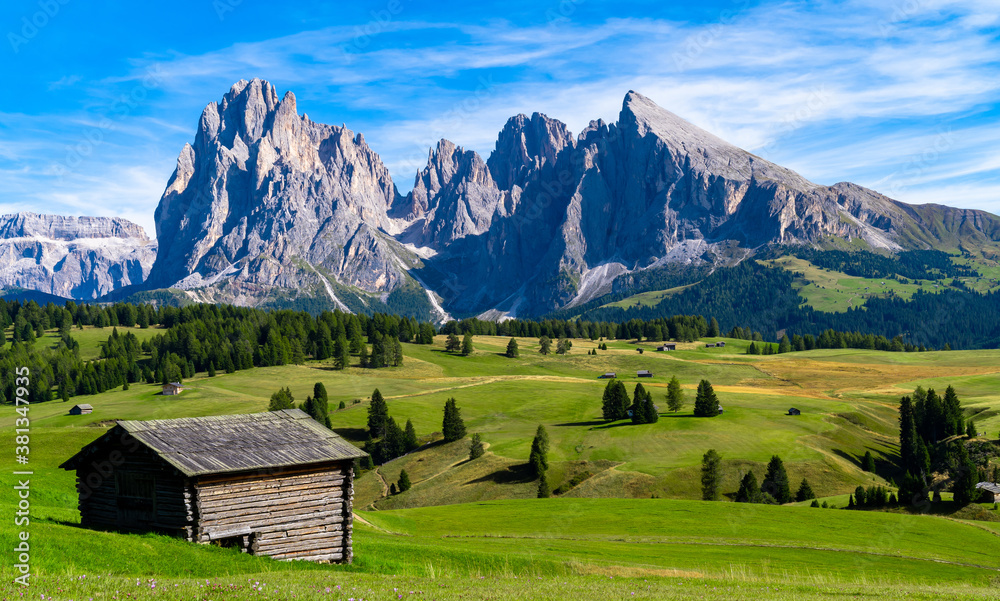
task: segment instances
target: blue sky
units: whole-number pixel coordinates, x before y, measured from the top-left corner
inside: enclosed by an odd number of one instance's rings
[[[7,92],[0,96],[0,211],[125,216],[154,233],[152,214],[183,144],[192,140],[201,110],[241,78],[261,77],[297,95],[299,110],[317,121],[349,125],[383,157],[400,191],[408,191],[431,146],[442,136],[487,156],[508,116],[541,111],[579,131],[593,118],[615,121],[625,93],[632,88],[701,127],[824,185],[850,180],[911,203],[933,202],[1000,212],[1000,0],[920,0],[772,2],[702,0],[692,9],[686,3],[553,0],[419,3],[406,0],[384,0],[337,5],[296,1],[294,9],[256,0],[180,0],[169,3],[126,3],[95,0],[7,0],[0,9],[0,50]]]

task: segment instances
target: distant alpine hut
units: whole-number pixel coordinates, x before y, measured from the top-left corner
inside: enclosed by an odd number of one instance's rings
[[[976,488],[981,490],[984,499],[993,499],[982,502],[992,502],[996,503],[1000,502],[1000,484],[987,482],[981,482],[976,485]]]
[[[88,404],[77,404],[72,407],[69,411],[69,415],[81,415],[90,414],[94,411],[92,405]]]
[[[787,415],[793,416],[797,416],[801,414],[800,410],[796,408],[792,408],[788,409]]]
[[[724,341],[722,341],[714,343],[709,343],[704,346],[707,348],[723,348],[727,345],[726,344]]]
[[[676,344],[672,343],[666,343],[656,347],[656,351],[676,351]]]
[[[598,377],[600,378],[598,379],[615,379],[617,376],[616,372],[607,372]]]
[[[726,342],[724,341],[718,341],[715,346],[721,348],[727,347],[726,346]]]
[[[637,371],[637,377],[653,377],[653,373],[648,370],[641,370]]]
[[[243,552],[285,560],[299,559],[320,562],[351,563],[352,555],[353,460],[366,454],[298,409],[253,414],[145,421],[122,421],[61,465],[63,469],[76,471],[81,525],[92,528],[143,532],[154,531],[176,535],[189,541],[239,547]]]
[[[163,385],[161,395],[178,395],[186,388],[179,382],[172,382],[167,384]]]

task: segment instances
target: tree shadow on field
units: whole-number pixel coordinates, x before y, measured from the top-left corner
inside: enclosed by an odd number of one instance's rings
[[[368,440],[368,436],[367,429],[363,428],[334,428],[333,431],[348,441],[363,443]]]
[[[530,465],[526,463],[512,466],[494,472],[469,481],[467,484],[471,484],[487,482],[492,482],[498,484],[515,484],[531,482],[536,479]]]
[[[853,465],[858,468],[862,468],[862,463],[860,459],[854,455],[840,449],[835,448],[830,451],[838,456],[848,461]]]
[[[697,417],[692,413],[661,413],[658,415],[662,418],[692,418]]]
[[[602,419],[587,421],[561,423],[557,424],[553,424],[553,427],[581,427],[585,426],[594,427],[604,425],[608,423],[607,421]]]

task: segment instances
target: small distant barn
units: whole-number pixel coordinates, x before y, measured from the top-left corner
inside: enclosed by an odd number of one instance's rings
[[[161,395],[177,395],[181,393],[185,388],[181,383],[177,382],[173,382],[163,385]]]
[[[727,345],[726,344],[724,341],[722,341],[714,343],[709,343],[704,346],[707,348],[723,348]]]
[[[190,541],[235,546],[248,553],[280,559],[349,563],[352,559],[353,460],[366,454],[297,409],[254,414],[145,421],[122,421],[59,467],[76,471],[81,523],[85,527],[174,534]]]
[[[976,485],[976,488],[983,491],[983,498],[992,499],[985,502],[992,502],[996,503],[1000,502],[1000,484],[987,482],[981,482]]]
[[[793,416],[797,416],[801,414],[800,410],[796,408],[792,408],[788,409],[787,415]]]
[[[676,344],[672,343],[666,343],[656,347],[656,351],[676,351]]]
[[[617,376],[616,372],[607,372],[598,377],[600,378],[598,379],[615,379]]]
[[[637,377],[653,377],[653,373],[648,370],[641,370],[637,371]]]
[[[90,414],[94,411],[92,405],[88,404],[77,404],[72,407],[69,411],[69,415],[79,415]]]

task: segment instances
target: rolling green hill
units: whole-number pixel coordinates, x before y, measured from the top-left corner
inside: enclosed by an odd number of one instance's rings
[[[990,598],[1000,567],[992,550],[1000,533],[998,523],[901,514],[697,502],[700,456],[711,447],[723,454],[723,493],[732,495],[747,468],[762,476],[764,464],[774,453],[783,457],[793,484],[806,476],[817,493],[839,508],[856,485],[887,484],[896,448],[896,403],[918,384],[939,389],[952,383],[982,433],[1000,431],[1000,351],[893,353],[839,349],[766,356],[745,356],[745,341],[727,339],[727,348],[705,348],[705,341],[679,344],[677,352],[655,352],[651,343],[608,342],[609,350],[587,355],[600,341],[576,340],[568,356],[540,356],[536,339],[519,338],[521,358],[504,358],[507,338],[477,336],[472,356],[447,355],[440,335],[432,346],[405,344],[402,368],[334,370],[327,360],[186,379],[188,390],[178,397],[161,397],[156,386],[141,384],[72,400],[94,404],[92,415],[68,416],[69,403],[51,402],[32,406],[32,527],[39,592],[65,599],[128,592],[132,598],[193,598],[210,591],[219,598],[261,597],[260,584],[275,598],[326,598],[328,588],[346,598],[386,599],[410,589],[431,598],[602,598],[626,596],[651,599],[738,598],[746,594],[782,599],[931,598],[947,589],[949,598]],[[300,402],[319,380],[330,393],[332,427],[357,444],[362,443],[368,396],[379,387],[396,421],[412,420],[424,447],[358,477],[355,488],[355,565],[347,567],[280,563],[157,536],[102,533],[79,529],[73,475],[55,467],[118,419],[146,419],[264,411],[271,392],[286,385]],[[632,391],[636,369],[652,369],[655,377],[642,380],[662,408],[666,382],[675,374],[684,385],[689,405],[677,415],[663,413],[657,424],[607,423],[600,419],[601,373],[616,370]],[[583,471],[591,476],[556,499],[534,499],[537,484],[523,469],[536,425],[545,424],[552,442],[549,476],[553,489]],[[468,461],[468,440],[440,443],[441,408],[448,397],[456,397],[469,433],[480,432],[489,449],[483,458]],[[712,381],[726,413],[711,419],[690,417],[694,388],[703,377]],[[415,485],[406,493],[386,497],[385,489],[405,467]],[[90,328],[77,333],[83,354],[94,357],[101,333]],[[878,476],[859,469],[865,450],[880,458]],[[13,411],[0,417],[4,443],[12,444]],[[18,595],[6,577],[0,596]],[[792,405],[803,411],[799,417],[785,415]],[[0,483],[14,485],[8,469]]]

